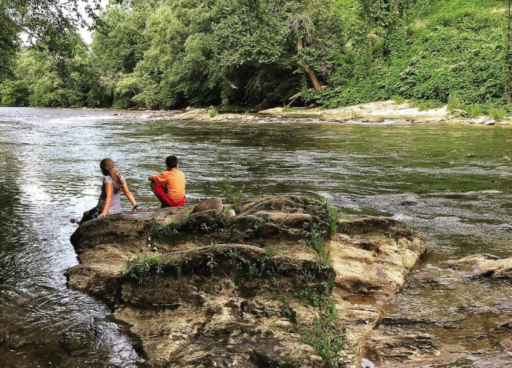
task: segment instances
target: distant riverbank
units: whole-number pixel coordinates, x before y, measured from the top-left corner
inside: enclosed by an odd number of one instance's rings
[[[255,113],[249,112],[224,112],[213,107],[207,108],[188,108],[184,111],[145,110],[145,118],[159,120],[171,119],[175,120],[206,121],[280,121],[304,123],[309,122],[358,123],[393,124],[450,124],[473,125],[500,125],[505,126],[512,125],[512,120],[508,118],[498,121],[492,117],[484,115],[471,118],[466,110],[459,109],[449,110],[447,105],[437,109],[421,110],[417,107],[412,106],[407,102],[398,103],[393,100],[389,100],[333,109],[307,108],[274,108],[260,111]],[[118,114],[124,114],[123,109]]]

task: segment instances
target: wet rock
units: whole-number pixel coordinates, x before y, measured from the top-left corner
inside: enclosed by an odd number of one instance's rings
[[[505,322],[504,322],[499,325],[499,328],[502,329],[512,332],[512,320],[510,320]]]
[[[391,219],[383,218],[369,218],[345,222],[340,222],[339,227],[344,234],[336,234],[328,248],[333,267],[336,272],[336,286],[349,293],[378,295],[380,294],[388,296],[396,294],[403,286],[409,269],[413,267],[426,248],[424,239],[420,234],[410,232],[405,225]]]
[[[381,117],[377,116],[375,117],[367,117],[363,119],[363,122],[372,123],[381,123],[385,121],[385,119]]]
[[[194,207],[168,208],[139,213],[117,215],[88,222],[78,228],[71,239],[81,263],[67,271],[68,286],[103,299],[113,308],[116,320],[130,327],[130,331],[137,337],[150,365],[173,367],[229,366],[234,367],[322,367],[326,365],[325,354],[304,343],[304,334],[318,327],[318,321],[325,321],[335,307],[338,318],[328,320],[332,337],[345,334],[349,343],[332,358],[342,361],[345,367],[355,367],[381,316],[381,304],[371,304],[375,299],[389,297],[401,289],[410,268],[425,249],[423,238],[398,221],[384,218],[370,218],[339,222],[336,234],[330,242],[326,237],[332,231],[329,213],[321,203],[296,196],[262,196],[248,199],[236,204],[237,212],[231,219],[223,213],[221,200],[212,198]],[[323,247],[330,253],[332,267],[324,261]],[[335,282],[343,293],[331,294],[331,288]],[[400,353],[389,351],[393,354],[408,355],[404,347]],[[354,294],[367,300],[353,299]],[[430,352],[427,342],[423,345]]]
[[[173,119],[178,120],[202,120],[209,117],[208,115],[208,111],[205,109],[195,109],[193,110],[189,110],[184,113],[173,116]]]
[[[512,354],[512,338],[508,337],[510,338],[505,339],[501,341],[500,340],[500,345],[503,347],[508,354]]]
[[[206,200],[195,206],[193,210],[192,211],[193,214],[203,212],[210,210],[221,211],[223,210],[223,206],[222,201],[218,198],[211,198]]]
[[[465,268],[471,270],[474,275],[495,278],[512,278],[512,258],[508,258],[502,259],[496,256],[489,254],[479,254],[467,257],[460,260],[447,262],[451,267],[458,268]]]
[[[421,361],[430,356],[440,355],[440,344],[435,338],[430,335],[422,333],[415,334],[393,335],[375,334],[367,341],[367,354],[370,354],[370,360],[374,362],[380,362],[385,361],[388,365],[393,362],[398,363],[405,363],[408,361]]]

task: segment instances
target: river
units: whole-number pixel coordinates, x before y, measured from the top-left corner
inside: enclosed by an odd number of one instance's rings
[[[164,158],[172,153],[180,158],[180,168],[187,174],[187,195],[191,203],[219,194],[226,173],[239,185],[245,185],[247,194],[274,193],[320,194],[327,197],[347,215],[386,215],[405,221],[427,236],[428,252],[422,264],[414,270],[405,289],[386,306],[387,315],[425,319],[427,323],[381,326],[390,333],[403,333],[419,330],[433,334],[443,343],[454,346],[454,352],[466,352],[450,366],[507,366],[510,362],[500,342],[511,335],[496,328],[501,319],[512,316],[512,286],[507,282],[472,280],[449,269],[446,261],[481,252],[511,257],[512,233],[511,202],[512,158],[512,129],[501,127],[472,127],[449,125],[370,125],[306,123],[231,123],[155,121],[144,118],[148,113],[124,113],[114,116],[112,110],[64,110],[0,107],[0,367],[132,367],[141,361],[124,330],[110,319],[108,307],[89,296],[67,289],[64,272],[78,261],[68,238],[76,227],[68,222],[96,204],[101,184],[100,160],[106,157],[114,159],[138,202],[147,206],[156,206],[147,182],[147,176],[165,169]],[[129,202],[124,199],[124,210],[130,210]]]

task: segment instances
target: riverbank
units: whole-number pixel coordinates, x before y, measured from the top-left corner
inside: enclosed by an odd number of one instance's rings
[[[230,121],[259,121],[270,122],[279,121],[304,123],[309,122],[353,123],[396,124],[449,124],[472,125],[483,125],[490,126],[494,125],[507,126],[512,125],[512,118],[508,117],[498,122],[490,116],[483,115],[471,119],[467,111],[460,109],[449,110],[447,105],[437,109],[421,110],[417,107],[412,106],[407,102],[398,103],[392,100],[388,100],[334,109],[306,108],[274,108],[260,111],[256,113],[238,113],[217,111],[215,108],[205,109],[188,108],[185,112],[170,111],[172,112],[146,110],[146,118],[152,120],[165,120],[170,119],[188,121],[211,121],[215,122]]]

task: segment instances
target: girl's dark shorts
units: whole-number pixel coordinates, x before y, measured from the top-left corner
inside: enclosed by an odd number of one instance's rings
[[[91,219],[94,219],[98,217],[100,213],[100,210],[96,207],[93,208],[88,211]]]

